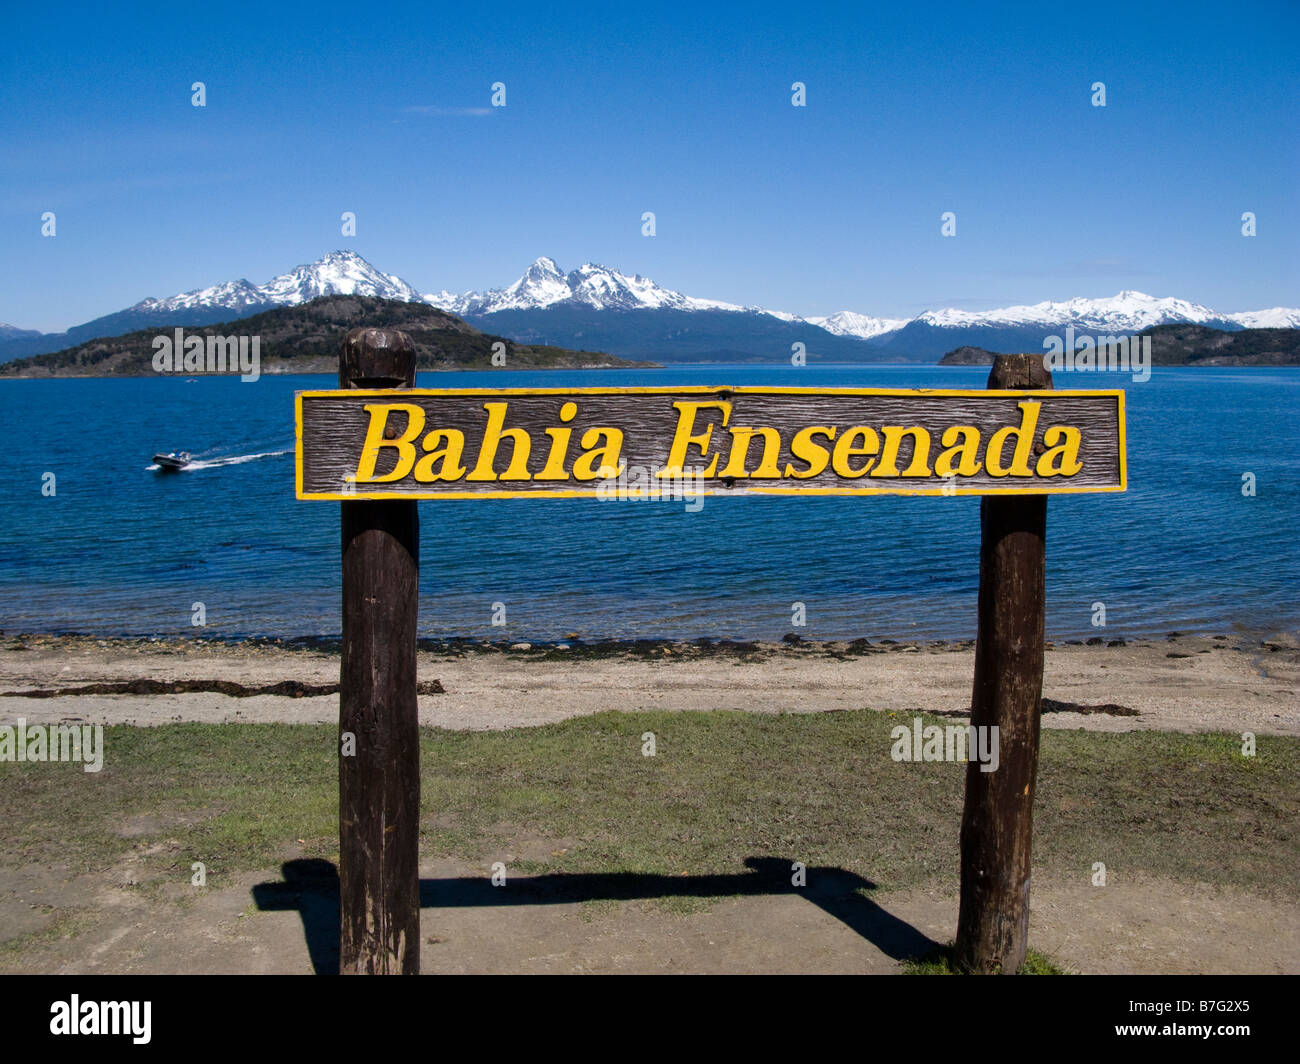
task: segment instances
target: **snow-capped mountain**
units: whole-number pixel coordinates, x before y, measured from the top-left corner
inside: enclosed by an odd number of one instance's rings
[[[802,318],[792,313],[690,296],[661,286],[640,274],[630,276],[610,267],[589,263],[565,274],[550,257],[540,257],[512,285],[483,293],[469,292],[459,295],[445,292],[426,294],[424,300],[458,315],[478,316],[508,311],[533,310],[562,306],[623,310],[719,311],[765,315],[787,323],[814,325],[834,335],[862,339],[878,336],[903,327],[908,319],[875,318],[847,310],[827,317]]]
[[[422,293],[398,276],[383,273],[354,251],[334,251],[313,263],[299,266],[258,286],[242,278],[163,299],[145,299],[128,310],[147,314],[225,308],[241,313],[273,306],[295,305],[321,296],[351,294],[403,301],[422,301],[461,316],[477,318],[500,313],[551,309],[715,311],[765,315],[786,323],[811,325],[835,336],[865,340],[884,340],[908,326],[924,325],[937,329],[1014,329],[1069,326],[1106,332],[1132,332],[1160,324],[1188,322],[1246,327],[1300,327],[1300,309],[1280,308],[1224,314],[1190,301],[1127,290],[1108,298],[1083,298],[979,311],[945,308],[925,312],[912,319],[875,317],[847,310],[828,316],[803,318],[790,313],[690,296],[661,286],[644,276],[631,274],[590,262],[565,273],[551,257],[539,257],[518,280],[506,287],[484,291]]]
[[[1015,306],[975,312],[948,308],[924,312],[892,333],[880,335],[878,345],[898,357],[937,357],[958,346],[973,346],[995,351],[1039,351],[1050,336],[1064,337],[1066,328],[1080,334],[1123,336],[1161,325],[1191,323],[1223,330],[1268,327],[1295,327],[1300,321],[1300,310],[1285,308],[1224,314],[1200,304],[1173,297],[1157,297],[1129,289],[1107,298],[1077,298],[1060,302],[1049,301],[1027,306]]]
[[[335,251],[310,264],[301,265],[256,287],[243,278],[163,299],[146,299],[128,309],[141,312],[166,312],[219,307],[240,311],[253,307],[296,305],[319,297],[333,295],[357,295],[409,302],[422,300],[420,294],[399,277],[382,273],[354,251]]]
[[[335,251],[257,286],[242,278],[162,299],[146,299],[131,307],[59,333],[42,334],[0,325],[0,360],[58,350],[90,339],[157,327],[194,326],[223,322],[329,295],[356,295],[429,304],[460,316],[484,330],[527,343],[541,343],[659,361],[787,361],[796,344],[803,344],[809,357],[829,361],[928,361],[964,344],[1008,352],[1041,350],[1045,338],[1072,326],[1077,333],[1123,335],[1161,324],[1192,323],[1230,330],[1245,328],[1300,328],[1300,309],[1281,307],[1225,314],[1186,300],[1126,290],[1108,298],[1081,298],[980,311],[939,308],[908,319],[876,317],[849,310],[817,317],[690,296],[645,278],[591,262],[564,273],[552,257],[537,258],[512,285],[486,291],[422,293],[400,277],[383,273],[354,251]]]
[[[981,326],[1016,326],[1035,325],[1089,328],[1106,331],[1136,331],[1156,325],[1177,322],[1203,323],[1227,320],[1225,316],[1199,304],[1175,298],[1157,298],[1137,291],[1125,290],[1110,298],[1095,299],[1077,298],[1062,302],[1049,301],[1027,306],[1017,306],[977,312],[948,309],[923,312],[916,320],[941,328]]]
[[[1276,307],[1269,309],[1228,314],[1223,316],[1245,328],[1300,328],[1300,310],[1290,308]]]
[[[562,307],[627,310],[723,311],[766,315],[785,322],[810,324],[837,336],[868,339],[884,338],[915,322],[937,328],[1011,328],[1044,326],[1131,332],[1166,323],[1235,324],[1245,327],[1300,327],[1300,310],[1285,308],[1222,314],[1202,305],[1173,297],[1156,297],[1128,289],[1108,298],[1083,298],[974,312],[948,308],[925,312],[912,319],[877,317],[846,310],[832,315],[802,317],[786,312],[689,296],[661,286],[640,275],[628,275],[610,267],[588,263],[565,274],[551,257],[541,257],[534,261],[517,281],[503,288],[458,294],[446,291],[424,294],[422,300],[458,315],[476,317],[511,311],[526,311]]]
[[[867,339],[893,332],[907,324],[909,319],[877,318],[851,311],[842,311],[826,317],[812,317],[803,319],[836,335],[857,337]]]
[[[1135,290],[1124,290],[1113,297],[1096,299],[1077,298],[1062,302],[1048,302],[976,312],[947,309],[925,312],[914,319],[941,328],[1048,326],[1057,327],[1074,326],[1077,331],[1089,329],[1102,333],[1129,333],[1164,324],[1185,323],[1213,325],[1234,324],[1244,328],[1300,328],[1300,309],[1277,307],[1263,310],[1227,313],[1219,312],[1200,304],[1172,297],[1155,297]]]
[[[662,287],[640,275],[629,276],[609,267],[587,263],[565,274],[550,257],[541,257],[534,261],[520,278],[509,286],[481,293],[469,292],[459,295],[446,292],[428,294],[422,297],[426,302],[459,315],[483,315],[509,310],[530,310],[568,304],[602,310],[632,310],[655,309],[743,311],[749,308],[719,301],[694,298]]]

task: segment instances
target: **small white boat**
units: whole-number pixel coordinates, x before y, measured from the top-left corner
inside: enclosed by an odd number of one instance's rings
[[[184,468],[190,463],[191,457],[189,453],[181,451],[162,454],[154,454],[153,459],[154,463],[158,465],[160,471],[178,471]]]

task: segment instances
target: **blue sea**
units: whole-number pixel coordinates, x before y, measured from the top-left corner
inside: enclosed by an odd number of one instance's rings
[[[293,391],[334,386],[331,376],[264,376],[253,384],[226,377],[0,381],[0,415],[6,459],[0,467],[0,628],[7,632],[84,632],[107,635],[326,636],[339,633],[339,504],[294,499]],[[681,502],[606,502],[590,499],[421,502],[421,635],[544,640],[566,637],[775,639],[793,630],[810,639],[944,639],[973,637],[978,583],[979,500],[973,497],[721,498],[689,513]],[[1126,494],[1052,497],[1048,505],[1048,638],[1131,637],[1178,631],[1253,635],[1300,627],[1300,495],[1300,369],[1156,369],[1145,383],[1120,374],[1057,374],[1057,388],[1125,387],[1127,394],[1129,489]],[[984,388],[987,368],[812,366],[801,368],[710,365],[654,370],[422,373],[419,384],[436,387],[696,384]],[[152,453],[174,448],[194,453],[193,468],[170,477],[150,470]],[[792,627],[792,603],[805,603],[807,627]],[[1242,495],[1243,473],[1255,474],[1256,496]],[[494,603],[505,603],[505,626],[493,626]],[[1104,604],[1106,627],[1094,627],[1095,602]],[[192,625],[196,603],[203,603],[206,628]]]

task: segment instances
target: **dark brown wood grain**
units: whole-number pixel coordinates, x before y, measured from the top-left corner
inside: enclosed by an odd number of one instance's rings
[[[1004,496],[982,498],[978,624],[971,718],[973,727],[999,729],[999,763],[995,772],[984,772],[973,757],[968,766],[960,841],[961,869],[959,920],[955,949],[956,963],[968,972],[1015,974],[1024,962],[1028,937],[1032,810],[1037,767],[1044,658],[1046,497]],[[989,388],[1050,388],[1052,382],[1040,359],[1015,355],[998,355],[989,376]]]
[[[419,527],[415,501],[349,501],[341,504],[342,558],[342,637],[340,685],[340,736],[354,736],[355,752],[349,757],[341,740],[339,762],[341,970],[344,974],[419,974],[418,822],[420,805],[416,657]],[[340,388],[411,385],[415,382],[415,348],[403,332],[360,328],[347,334],[340,359]]]
[[[930,434],[930,476],[839,476],[831,466],[809,478],[760,476],[761,436],[752,442],[743,477],[712,476],[701,484],[707,494],[736,494],[773,489],[848,493],[941,491],[946,481],[934,471],[945,427],[966,424],[977,428],[985,445],[998,429],[1021,423],[1020,396],[995,396],[973,391],[951,396],[923,391],[889,395],[856,395],[833,390],[794,394],[719,387],[704,395],[667,389],[649,394],[632,394],[612,389],[600,394],[509,395],[501,391],[461,390],[437,395],[417,390],[399,399],[423,410],[422,437],[435,428],[463,431],[467,466],[478,456],[489,402],[507,402],[507,426],[525,429],[531,442],[526,468],[533,479],[512,482],[418,481],[412,473],[394,482],[352,485],[371,416],[364,406],[398,400],[333,393],[301,396],[301,498],[339,497],[339,493],[393,493],[414,498],[452,492],[473,496],[505,490],[525,494],[577,490],[594,495],[596,484],[537,480],[549,454],[548,427],[558,427],[561,407],[571,400],[578,409],[566,454],[571,465],[585,429],[612,425],[625,433],[620,458],[629,468],[653,471],[665,467],[680,415],[673,402],[730,402],[729,427],[723,427],[721,407],[700,407],[696,424],[701,431],[713,426],[707,455],[694,446],[686,454],[686,469],[704,473],[713,454],[722,454],[716,472],[723,472],[735,427],[773,427],[782,438],[777,468],[805,468],[789,446],[799,428],[833,426],[841,436],[851,426],[920,426]],[[1122,419],[1120,393],[1082,395],[1067,393],[1033,399],[1041,404],[1035,434],[1035,463],[1047,428],[1068,424],[1081,430],[1080,471],[1071,477],[995,477],[982,462],[976,474],[950,478],[958,493],[1118,490],[1122,484]],[[381,475],[395,469],[396,450],[382,447],[375,473]],[[898,466],[907,469],[914,450],[914,437],[903,439]],[[513,445],[501,447],[495,469],[504,471]],[[407,415],[396,411],[391,421],[400,430],[407,425]]]

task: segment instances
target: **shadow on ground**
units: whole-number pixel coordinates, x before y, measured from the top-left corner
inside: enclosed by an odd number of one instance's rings
[[[940,945],[857,891],[875,889],[876,883],[839,868],[815,867],[807,869],[807,887],[796,888],[790,883],[792,860],[771,857],[746,858],[747,874],[682,876],[623,873],[595,874],[549,874],[509,879],[509,889],[494,887],[486,876],[420,880],[420,907],[444,909],[525,905],[570,904],[596,900],[625,901],[675,897],[717,897],[796,894],[830,914],[893,959],[901,960],[928,953]],[[282,865],[283,881],[257,884],[251,889],[255,903],[261,911],[299,911],[314,971],[318,974],[339,974],[339,877],[334,863],[318,859],[292,860]]]

